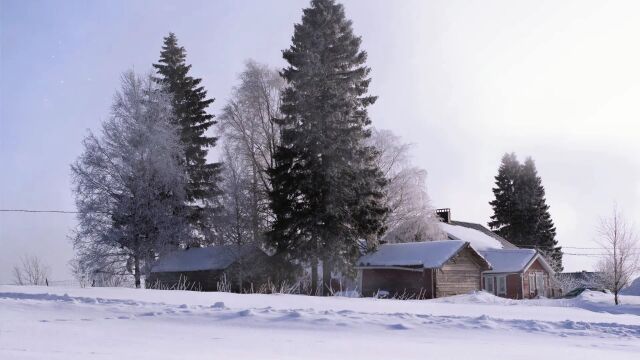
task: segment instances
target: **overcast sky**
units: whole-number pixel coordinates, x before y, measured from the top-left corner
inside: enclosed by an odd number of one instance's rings
[[[543,181],[560,242],[568,253],[599,252],[567,247],[594,247],[595,229],[599,218],[610,212],[614,201],[640,226],[640,1],[344,1],[356,33],[362,36],[373,78],[371,90],[380,100],[369,110],[375,127],[391,129],[414,145],[414,162],[429,171],[428,188],[435,207],[450,207],[454,219],[486,224],[491,214],[492,187],[502,153],[515,151],[521,160],[532,155]],[[282,68],[281,50],[287,48],[295,25],[308,1],[38,1],[0,0],[0,208],[73,210],[69,165],[81,153],[81,139],[108,116],[110,103],[121,73],[130,68],[145,73],[158,58],[163,37],[172,30],[187,49],[193,75],[201,77],[210,96],[217,98],[210,112],[219,114],[247,58]],[[40,256],[53,267],[53,279],[71,279],[66,265],[74,252],[67,237],[75,222],[72,214],[0,213],[0,284],[11,281],[10,268],[23,253]],[[591,269],[594,257],[566,255],[565,270]]]

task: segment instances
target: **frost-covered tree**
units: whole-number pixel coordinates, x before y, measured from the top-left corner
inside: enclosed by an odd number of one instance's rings
[[[268,173],[274,166],[274,152],[280,140],[279,126],[274,122],[274,118],[280,117],[280,95],[285,82],[276,70],[250,60],[245,64],[245,69],[240,75],[240,84],[233,89],[232,96],[225,107],[219,121],[219,126],[226,147],[224,164],[228,167],[223,174],[223,191],[227,192],[238,188],[237,180],[245,182],[242,186],[249,195],[248,200],[240,204],[247,207],[241,211],[248,214],[250,221],[246,224],[251,233],[252,241],[257,243],[263,241],[263,236],[273,220],[268,201],[268,195],[271,190],[271,182]],[[231,205],[227,193],[223,207]],[[225,209],[225,217],[237,210]],[[242,168],[243,177],[235,177]]]
[[[410,160],[410,154],[411,144],[403,143],[400,137],[389,130],[373,129],[369,144],[377,149],[379,153],[377,159],[378,165],[388,182],[385,193],[385,205],[390,210],[385,220],[386,231],[381,240],[388,243],[420,241],[442,239],[445,235],[439,226],[439,222],[427,192],[426,182],[427,174],[426,170],[413,166]]]
[[[156,86],[151,77],[139,78],[131,71],[123,74],[121,90],[115,94],[111,115],[102,125],[102,130],[99,137],[91,133],[83,140],[84,152],[71,167],[75,198],[78,212],[78,225],[72,237],[79,267],[92,274],[104,274],[121,275],[127,272],[134,275],[136,288],[140,286],[140,279],[158,254],[191,236],[191,231],[185,216],[186,182],[185,170],[180,159],[183,152],[177,128],[174,124],[170,96]]]
[[[611,216],[602,220],[598,230],[599,237],[598,241],[604,253],[597,266],[597,271],[601,274],[602,286],[614,293],[614,301],[617,306],[619,303],[619,294],[621,290],[630,284],[633,279],[634,274],[639,270],[639,265],[640,257],[638,249],[640,245],[638,238],[634,232],[633,228],[626,221],[623,214],[614,206]]]
[[[384,204],[384,188],[386,181],[376,162],[377,150],[365,143],[370,134],[370,122],[366,108],[375,102],[376,97],[368,95],[370,69],[365,65],[367,54],[360,49],[361,39],[353,34],[351,21],[346,18],[343,6],[332,0],[313,0],[309,8],[304,9],[301,23],[295,25],[291,47],[282,53],[289,65],[281,72],[288,84],[282,95],[281,142],[275,153],[276,165],[271,175],[273,189],[270,197],[275,219],[269,241],[278,253],[288,254],[291,258],[310,262],[312,273],[312,292],[316,292],[318,258],[322,259],[323,279],[322,291],[328,292],[332,269],[348,271],[359,255],[359,240],[378,237],[384,230],[384,220],[387,210]]]
[[[209,149],[215,146],[217,138],[208,135],[207,130],[216,123],[211,114],[207,113],[207,109],[214,100],[207,98],[207,92],[201,84],[201,79],[188,75],[192,65],[186,65],[186,50],[178,44],[175,34],[170,33],[164,40],[160,58],[157,64],[153,64],[158,74],[155,79],[171,96],[174,114],[173,121],[178,126],[183,153],[180,158],[186,170],[188,183],[186,190],[186,197],[189,204],[188,220],[198,231],[198,243],[208,243],[213,236],[212,230],[215,215],[219,209],[218,197],[220,193],[219,184],[220,163],[208,163],[207,156]]]

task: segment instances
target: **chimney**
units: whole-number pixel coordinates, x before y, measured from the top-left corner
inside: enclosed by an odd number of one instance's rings
[[[442,222],[449,223],[451,222],[451,213],[450,208],[445,208],[441,209],[437,209],[436,211],[436,214],[440,219]]]

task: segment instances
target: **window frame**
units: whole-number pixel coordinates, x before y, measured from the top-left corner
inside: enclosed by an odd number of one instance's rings
[[[483,288],[485,291],[495,295],[496,294],[495,290],[495,281],[494,283],[495,276],[493,275],[485,275],[484,278],[484,284]]]
[[[506,275],[502,275],[500,276],[496,276],[496,293],[498,296],[502,295],[506,296],[507,292],[507,282]],[[503,285],[503,289],[501,289],[501,285]]]

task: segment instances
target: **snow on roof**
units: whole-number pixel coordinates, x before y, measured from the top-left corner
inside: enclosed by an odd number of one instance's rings
[[[536,255],[536,251],[533,249],[489,249],[478,252],[492,265],[492,270],[486,271],[489,273],[507,273],[523,271],[525,267],[532,259]]]
[[[242,257],[260,250],[254,246],[246,245],[242,246],[234,245],[224,245],[222,246],[215,246],[200,248],[192,248],[171,252],[161,257],[153,266],[151,272],[158,272],[193,271],[204,270],[220,270],[225,269]]]
[[[410,243],[384,244],[376,251],[360,258],[358,265],[363,267],[374,266],[420,266],[424,268],[439,268],[462,248],[467,242],[459,240],[442,240],[440,241],[414,242]]]
[[[488,229],[484,229],[485,231],[478,230],[483,228],[481,225],[477,224],[457,222],[447,223],[441,222],[440,225],[442,230],[449,234],[454,239],[468,241],[474,249],[478,251],[491,249],[516,248],[505,240],[501,240],[497,235],[490,235],[491,233]]]

